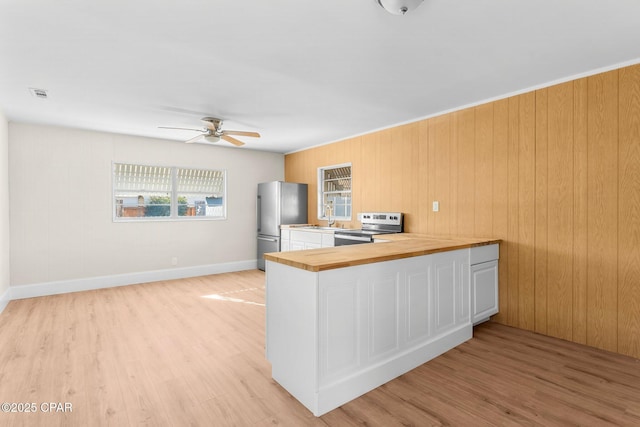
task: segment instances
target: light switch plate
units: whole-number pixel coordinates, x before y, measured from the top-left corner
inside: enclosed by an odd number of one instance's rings
[[[434,212],[438,212],[439,210],[439,202],[437,201],[433,201],[432,206],[432,211]]]

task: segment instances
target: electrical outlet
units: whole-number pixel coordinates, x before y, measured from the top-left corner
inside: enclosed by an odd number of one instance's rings
[[[178,264],[178,257],[172,257],[171,260],[171,265],[173,266],[177,266]]]
[[[439,202],[437,201],[433,201],[432,206],[432,211],[434,212],[438,212],[439,210]]]

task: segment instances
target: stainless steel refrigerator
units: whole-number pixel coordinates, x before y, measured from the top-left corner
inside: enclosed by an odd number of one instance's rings
[[[258,184],[257,205],[257,251],[258,269],[265,270],[264,253],[280,251],[280,225],[291,224],[302,224],[307,223],[307,199],[308,193],[307,184],[291,183],[279,181]]]

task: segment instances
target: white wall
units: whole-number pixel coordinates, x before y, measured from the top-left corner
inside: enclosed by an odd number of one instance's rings
[[[10,273],[10,226],[9,193],[8,151],[8,122],[2,111],[0,111],[0,311],[2,311],[9,299]]]
[[[13,123],[9,124],[10,189],[11,193],[11,273],[12,295],[21,285],[44,284],[51,287],[64,286],[65,281],[85,278],[252,261],[256,260],[255,201],[257,183],[284,179],[284,156],[280,154],[225,147],[221,145],[211,146],[65,128]],[[228,219],[221,221],[200,221],[117,223],[112,222],[112,161],[227,170]],[[171,257],[178,257],[178,267],[171,266]]]

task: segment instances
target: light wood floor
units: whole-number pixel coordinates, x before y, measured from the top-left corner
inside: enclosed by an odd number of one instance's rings
[[[149,425],[254,426],[276,425],[295,426],[390,426],[577,425],[581,426],[640,425],[640,361],[629,358],[491,323],[477,327],[473,339],[438,358],[317,419],[270,378],[270,366],[264,356],[264,274],[258,270],[15,301],[0,315],[0,402],[44,403],[49,402],[72,403],[72,413],[0,413],[0,425],[49,426]]]

